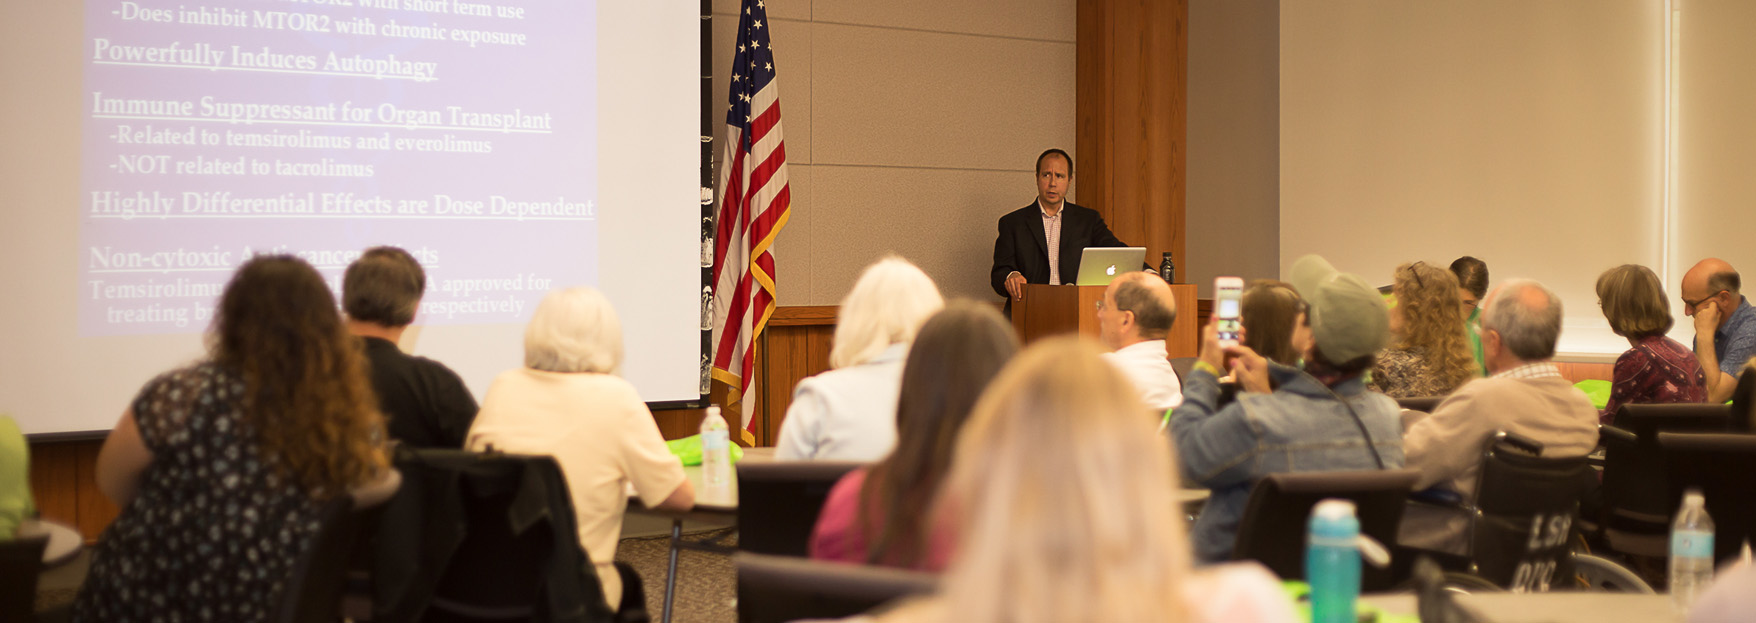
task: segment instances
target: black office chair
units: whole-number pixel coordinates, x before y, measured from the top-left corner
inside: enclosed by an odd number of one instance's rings
[[[42,569],[43,556],[49,540],[48,535],[0,541],[0,589],[0,621],[14,621],[27,622],[35,620],[34,610],[39,576]]]
[[[838,619],[870,611],[902,597],[932,593],[937,584],[936,576],[926,573],[881,567],[823,562],[788,556],[773,556],[740,551],[732,556],[737,574],[737,606],[740,623],[780,623],[802,619]]]
[[[1680,505],[1684,490],[1697,487],[1704,495],[1706,508],[1715,525],[1715,559],[1720,562],[1735,557],[1746,541],[1756,544],[1756,496],[1750,495],[1750,479],[1756,472],[1756,435],[1736,434],[1697,434],[1664,432],[1658,435],[1668,493],[1667,501],[1672,516]]]
[[[809,540],[830,490],[843,475],[867,464],[855,462],[798,461],[794,462],[742,462],[737,465],[739,499],[738,512],[738,548],[742,551],[764,554],[804,557],[808,555]]]
[[[1419,475],[1418,470],[1382,470],[1287,473],[1270,475],[1255,484],[1240,521],[1232,558],[1236,560],[1257,560],[1284,579],[1303,579],[1307,524],[1312,509],[1320,500],[1334,498],[1350,500],[1355,504],[1362,532],[1388,547],[1394,544],[1407,499]],[[1368,567],[1363,571],[1362,588],[1369,591],[1387,590],[1401,581],[1390,570]]]
[[[1732,408],[1725,404],[1706,404],[1684,403],[1680,404],[1630,404],[1620,406],[1612,418],[1612,424],[1641,438],[1650,438],[1658,432],[1725,432],[1731,424]]]
[[[1397,398],[1396,401],[1401,409],[1417,411],[1428,413],[1432,413],[1445,397],[1441,396],[1430,396],[1428,397],[1417,397]]]
[[[1669,516],[1675,511],[1674,499],[1667,494],[1656,436],[1661,432],[1723,432],[1730,423],[1731,409],[1725,405],[1687,404],[1638,404],[1621,406],[1613,416],[1614,425],[1600,428],[1600,442],[1605,448],[1602,488],[1603,508],[1599,523],[1604,527],[1603,536],[1610,549],[1625,554],[1661,558],[1668,553]]]
[[[382,587],[374,615],[374,621],[514,621],[536,623],[551,621],[648,621],[640,577],[618,567],[624,586],[620,609],[612,611],[588,554],[579,543],[576,520],[564,476],[552,457],[424,449],[400,452],[396,463],[415,484],[394,502],[382,528],[378,568],[387,569],[406,563],[418,563],[414,573],[405,567],[383,574],[394,577],[396,585]]]
[[[361,493],[359,498],[346,495],[338,496],[325,503],[319,512],[319,529],[304,552],[296,559],[287,579],[275,601],[271,616],[274,623],[334,623],[342,618],[342,602],[347,582],[349,568],[356,556],[356,548],[363,535],[376,525],[385,500],[401,485],[400,472],[391,471],[389,478]]]

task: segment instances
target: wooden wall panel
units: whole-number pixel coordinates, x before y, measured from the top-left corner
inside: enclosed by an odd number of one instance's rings
[[[1614,363],[1591,363],[1557,362],[1557,366],[1562,376],[1571,381],[1576,383],[1582,380],[1612,380]]]
[[[116,515],[119,509],[98,491],[95,477],[96,459],[103,440],[37,442],[31,445],[30,480],[34,501],[42,517],[76,527],[87,541],[92,543]]]
[[[76,451],[78,514],[76,526],[88,541],[94,542],[101,533],[118,515],[120,509],[98,490],[96,478],[97,457],[101,446],[101,442],[78,443]]]
[[[1184,271],[1189,270],[1185,247],[1188,0],[1079,0],[1077,5],[1076,148],[1075,192],[1080,204],[1100,211],[1118,237],[1127,242],[1148,248],[1148,262],[1155,266],[1163,251],[1173,253]]]

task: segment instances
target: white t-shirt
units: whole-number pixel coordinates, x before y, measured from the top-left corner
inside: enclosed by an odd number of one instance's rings
[[[627,501],[628,483],[648,507],[664,502],[686,480],[680,461],[670,453],[651,414],[631,384],[617,376],[588,373],[552,373],[523,368],[501,373],[490,386],[468,435],[467,449],[478,451],[490,448],[512,454],[546,455],[554,457],[568,483],[581,543],[594,564],[611,608],[620,602],[621,579],[613,564]]]
[[[1166,343],[1163,339],[1141,341],[1102,356],[1130,379],[1140,392],[1142,400],[1148,407],[1160,411],[1172,409],[1181,404],[1182,397],[1179,379],[1168,361]]]

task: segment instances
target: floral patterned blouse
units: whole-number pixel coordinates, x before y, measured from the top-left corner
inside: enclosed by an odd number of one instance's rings
[[[200,621],[247,623],[269,620],[270,610],[296,557],[305,549],[318,527],[319,503],[277,472],[259,453],[255,433],[237,406],[245,386],[236,376],[209,362],[163,374],[147,384],[132,404],[135,422],[153,460],[141,477],[137,495],[106,530],[95,549],[90,572],[74,605],[75,622]]]
[[[1600,417],[1602,423],[1609,424],[1619,407],[1625,404],[1699,403],[1707,400],[1704,373],[1693,353],[1680,343],[1661,334],[1640,339],[1628,350],[1619,356],[1614,366],[1611,394]]]
[[[1393,398],[1410,398],[1448,395],[1462,384],[1447,384],[1435,374],[1425,356],[1423,346],[1407,349],[1387,348],[1378,352],[1367,388],[1379,391]]]

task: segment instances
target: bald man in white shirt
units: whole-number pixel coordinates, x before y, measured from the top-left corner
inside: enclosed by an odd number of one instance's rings
[[[1182,403],[1180,381],[1167,359],[1166,337],[1176,317],[1176,302],[1168,285],[1153,272],[1136,271],[1121,274],[1107,287],[1098,310],[1101,340],[1115,351],[1102,356],[1128,377],[1139,390],[1143,402],[1150,408],[1161,413]]]

